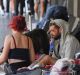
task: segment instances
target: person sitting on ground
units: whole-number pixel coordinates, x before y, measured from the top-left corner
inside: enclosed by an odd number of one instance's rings
[[[29,66],[35,59],[35,54],[32,41],[31,38],[23,34],[24,31],[27,30],[26,24],[25,17],[21,16],[14,16],[11,21],[9,25],[10,29],[11,27],[12,34],[6,36],[4,43],[4,47],[1,55],[0,56],[0,64],[1,64],[8,60],[8,62],[10,65],[11,69],[13,72],[17,70],[18,68],[25,67]]]
[[[51,20],[50,22],[49,31],[48,31],[53,38],[54,40],[54,46],[55,44],[54,48],[55,47],[53,52],[52,57],[48,55],[46,55],[41,61],[40,60],[38,64],[40,65],[44,65],[44,66],[48,64],[51,64],[49,65],[54,64],[55,64],[55,62],[59,59],[65,58],[70,59],[74,59],[75,53],[80,52],[80,45],[78,40],[73,36],[69,33],[69,29],[68,25],[69,27],[69,23],[61,19],[54,19],[56,20]]]

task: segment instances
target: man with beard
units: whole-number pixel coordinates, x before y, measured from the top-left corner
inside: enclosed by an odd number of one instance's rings
[[[69,33],[69,26],[68,22],[64,21],[66,20],[58,19],[54,19],[56,20],[51,20],[50,22],[49,31],[48,31],[53,39],[54,39],[54,48],[55,46],[52,56],[48,55],[44,56],[42,60],[40,60],[38,64],[41,65],[45,66],[45,65],[49,64],[47,65],[51,65],[55,64],[55,62],[59,59],[66,58],[70,59],[74,59],[75,53],[76,53],[80,52],[79,49],[80,51],[80,45],[78,40],[73,36]]]

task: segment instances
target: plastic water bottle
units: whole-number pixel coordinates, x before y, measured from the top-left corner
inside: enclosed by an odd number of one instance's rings
[[[50,46],[49,55],[52,55],[54,48],[54,39],[52,37],[50,41]]]

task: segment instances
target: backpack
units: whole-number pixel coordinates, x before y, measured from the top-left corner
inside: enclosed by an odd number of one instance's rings
[[[47,32],[49,28],[49,26],[50,20],[48,20],[44,23],[43,27],[44,25],[43,29],[45,29],[43,30]]]
[[[71,33],[72,35],[76,37],[79,42],[80,42],[80,21],[77,26]]]

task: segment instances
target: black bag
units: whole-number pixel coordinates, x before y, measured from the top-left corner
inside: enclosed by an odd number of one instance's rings
[[[8,74],[5,75],[42,75],[42,69],[41,68],[37,68],[32,70],[24,69],[23,69],[19,71],[14,74],[13,73],[11,74],[12,73]]]
[[[6,75],[42,75],[43,74],[43,70],[46,71],[47,71],[47,69],[40,67],[38,67],[34,69],[30,70],[26,68],[27,69],[21,69],[18,71],[13,72],[10,65],[7,63],[6,63],[4,67],[4,71],[6,72]]]
[[[13,72],[10,66],[11,65],[7,63],[6,62],[4,66],[4,70],[6,74],[7,75],[14,73]]]

